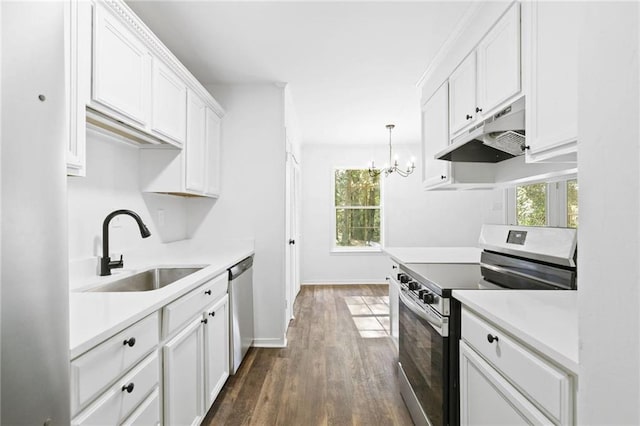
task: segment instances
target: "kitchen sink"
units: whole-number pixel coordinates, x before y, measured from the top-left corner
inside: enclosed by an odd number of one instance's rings
[[[202,267],[159,267],[134,274],[112,282],[98,286],[88,290],[90,292],[134,292],[155,290],[171,284],[204,268]]]

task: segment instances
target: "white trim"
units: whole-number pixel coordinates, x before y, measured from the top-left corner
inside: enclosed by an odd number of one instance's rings
[[[356,246],[351,247],[333,247],[330,251],[331,254],[339,254],[337,255],[346,254],[383,254],[383,247],[372,247]]]
[[[388,285],[388,281],[376,281],[376,279],[357,279],[355,280],[316,280],[304,281],[300,284],[303,286],[312,286],[335,285]]]
[[[285,335],[283,338],[254,338],[252,346],[258,348],[287,348],[287,339]]]

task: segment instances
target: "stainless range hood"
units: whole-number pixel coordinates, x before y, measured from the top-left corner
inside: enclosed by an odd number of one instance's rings
[[[525,124],[524,97],[480,123],[454,139],[446,149],[436,154],[433,158],[455,162],[472,162],[495,163],[524,154],[525,146]]]

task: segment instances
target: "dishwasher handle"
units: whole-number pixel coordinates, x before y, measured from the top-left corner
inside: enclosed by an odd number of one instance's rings
[[[229,271],[229,280],[233,280],[237,278],[253,266],[253,256],[249,256],[230,268]]]

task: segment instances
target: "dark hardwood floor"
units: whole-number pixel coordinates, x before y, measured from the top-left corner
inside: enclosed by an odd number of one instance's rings
[[[303,286],[297,298],[294,307],[295,319],[290,323],[287,348],[279,349],[251,348],[235,376],[230,377],[202,424],[207,425],[413,425],[399,393],[396,352],[387,332],[389,327],[387,287],[380,285],[341,285],[337,286]]]

